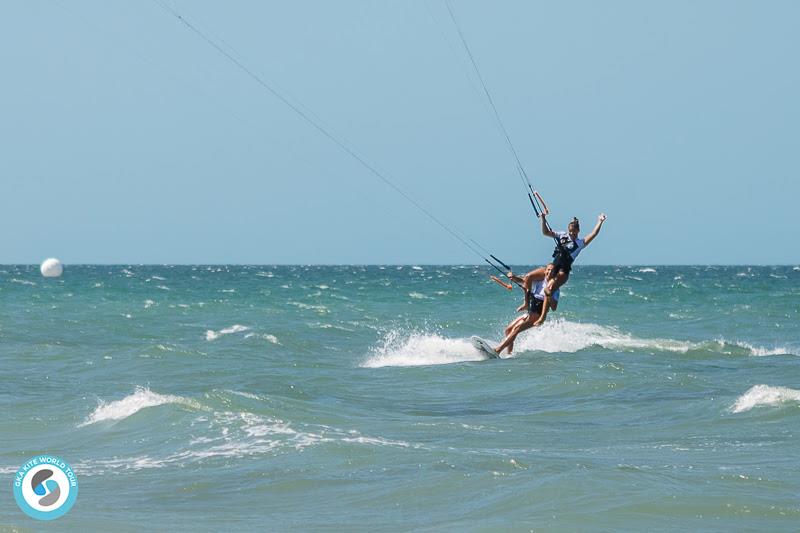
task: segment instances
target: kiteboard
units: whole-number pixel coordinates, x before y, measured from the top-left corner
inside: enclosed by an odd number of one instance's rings
[[[472,336],[470,339],[472,346],[476,348],[481,353],[489,358],[494,359],[499,359],[500,357],[498,353],[494,351],[493,347],[486,340],[476,336]]]

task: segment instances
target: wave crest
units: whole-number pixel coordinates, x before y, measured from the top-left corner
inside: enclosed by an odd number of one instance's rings
[[[760,384],[752,387],[737,399],[735,403],[731,408],[732,413],[739,413],[748,411],[757,406],[766,405],[780,405],[789,402],[800,402],[800,391],[786,387]]]
[[[84,426],[104,421],[113,421],[125,419],[133,415],[142,409],[171,403],[175,403],[184,405],[195,408],[201,407],[196,402],[179,396],[158,394],[151,391],[147,388],[143,387],[137,387],[135,392],[120,400],[107,403],[101,400],[95,409],[80,426]]]
[[[597,346],[607,349],[627,351],[638,350],[650,350],[686,353],[697,346],[690,342],[658,338],[648,339],[638,338],[620,331],[617,328],[590,323],[573,322],[562,319],[555,319],[521,334],[516,344],[516,350],[533,351],[543,351],[549,353],[574,353],[590,347]]]
[[[385,336],[380,345],[372,349],[370,357],[360,365],[367,368],[375,368],[389,366],[412,366],[435,365],[472,361],[480,361],[486,359],[478,350],[474,348],[468,339],[460,338],[452,339],[433,334],[413,332],[409,334],[396,330],[392,330]]]
[[[236,324],[230,327],[222,329],[217,332],[210,330],[206,330],[206,341],[213,341],[224,335],[241,332],[249,330],[248,327]]]
[[[757,356],[790,355],[795,353],[784,347],[769,348],[761,347],[745,342],[720,339],[696,342],[663,338],[640,338],[621,331],[617,327],[588,323],[573,322],[560,318],[546,322],[543,326],[526,330],[517,339],[514,352],[576,353],[586,349],[597,348],[621,352],[645,351],[684,354],[692,356]],[[446,338],[439,335],[423,332],[407,332],[392,330],[371,351],[370,355],[360,366],[370,368],[389,366],[410,366],[433,365],[484,360],[483,356],[473,347],[468,338]]]

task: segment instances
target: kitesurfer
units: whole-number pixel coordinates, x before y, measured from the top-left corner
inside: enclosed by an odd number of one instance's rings
[[[557,288],[552,291],[549,299],[545,294],[545,289],[556,280],[556,266],[552,262],[544,268],[543,275],[538,274],[539,269],[528,274],[532,282],[538,275],[538,280],[526,299],[530,303],[526,314],[515,319],[504,329],[505,337],[501,343],[494,350],[499,354],[506,348],[509,355],[512,351],[515,339],[521,332],[534,326],[542,325],[549,310],[556,311],[560,292]],[[508,273],[516,279],[521,279]],[[544,306],[547,299],[547,307]]]
[[[557,232],[551,230],[546,220],[546,212],[540,215],[542,233],[547,237],[556,239],[557,244],[553,254],[553,260],[551,264],[555,266],[555,274],[544,289],[544,293],[547,297],[567,282],[574,261],[583,249],[595,239],[607,217],[603,212],[598,216],[598,220],[592,231],[584,238],[579,238],[580,224],[578,219],[574,218],[569,224],[566,232],[561,231]],[[522,278],[525,295],[524,303],[517,310],[522,311],[528,308],[530,304],[530,290],[534,282],[543,278],[546,267],[541,267],[528,273]]]

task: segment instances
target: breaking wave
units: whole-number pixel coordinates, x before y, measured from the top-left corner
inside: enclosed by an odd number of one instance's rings
[[[200,408],[199,404],[189,399],[178,396],[166,395],[155,393],[144,387],[137,387],[136,391],[122,399],[107,403],[101,400],[97,407],[80,426],[84,426],[105,421],[115,421],[127,418],[146,408],[167,404],[174,403],[194,408]]]
[[[188,427],[191,431],[182,438],[169,440],[176,445],[169,451],[157,456],[139,453],[128,457],[97,458],[73,465],[84,474],[97,475],[112,472],[160,468],[222,458],[237,458],[276,454],[302,450],[316,445],[389,447],[418,449],[425,447],[418,443],[375,435],[365,434],[355,429],[344,429],[321,424],[292,422],[273,416],[246,411],[214,410],[195,401],[178,396],[157,394],[145,388],[138,388],[135,393],[115,402],[101,403],[80,427],[107,420],[123,420],[144,408],[173,403],[189,406],[198,411]],[[224,391],[229,394],[262,401],[262,396],[234,391]]]
[[[777,406],[791,402],[800,402],[800,390],[797,390],[785,387],[760,384],[752,387],[737,399],[735,403],[731,408],[732,413],[740,413],[748,411],[755,407],[764,405]]]
[[[541,328],[534,328],[520,335],[516,349],[521,350],[555,353],[561,352],[574,353],[594,346],[616,351],[639,351],[668,352],[695,355],[714,354],[746,356],[800,355],[798,351],[783,347],[763,347],[740,341],[729,341],[723,338],[696,342],[663,338],[640,338],[621,331],[617,327],[586,323],[573,322],[563,319],[558,319],[545,323]]]
[[[224,335],[241,332],[249,330],[248,327],[237,324],[227,328],[218,331],[208,330],[206,332],[206,341],[213,341]]]
[[[436,365],[472,361],[480,361],[486,359],[477,349],[473,347],[469,340],[464,338],[446,338],[439,335],[415,332],[405,333],[392,329],[382,340],[380,344],[372,349],[369,357],[360,366],[367,368],[375,368],[389,366],[413,366]]]
[[[514,354],[522,352],[575,353],[592,347],[621,352],[665,352],[697,356],[710,355],[751,356],[800,355],[785,347],[761,347],[745,342],[720,339],[697,342],[664,338],[640,338],[621,331],[615,327],[557,319],[522,333],[517,339]],[[471,344],[468,338],[446,338],[436,334],[393,330],[386,334],[361,365],[366,367],[434,365],[483,360],[483,356]]]

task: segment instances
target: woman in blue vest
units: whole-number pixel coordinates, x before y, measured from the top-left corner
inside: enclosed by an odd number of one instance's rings
[[[545,296],[549,296],[568,281],[573,262],[584,248],[590,244],[598,235],[607,217],[603,212],[598,216],[598,220],[593,230],[584,238],[579,238],[580,226],[578,219],[574,218],[569,224],[566,232],[556,232],[552,230],[546,220],[546,215],[544,212],[541,216],[541,227],[543,235],[556,240],[557,244],[554,251],[552,264],[555,270],[555,274],[545,287],[544,292]],[[525,290],[525,301],[517,310],[522,311],[528,308],[530,304],[530,290],[534,282],[543,278],[546,267],[541,267],[526,274],[523,278],[523,283]],[[542,324],[542,320],[535,325]],[[513,272],[508,274],[513,277]]]

